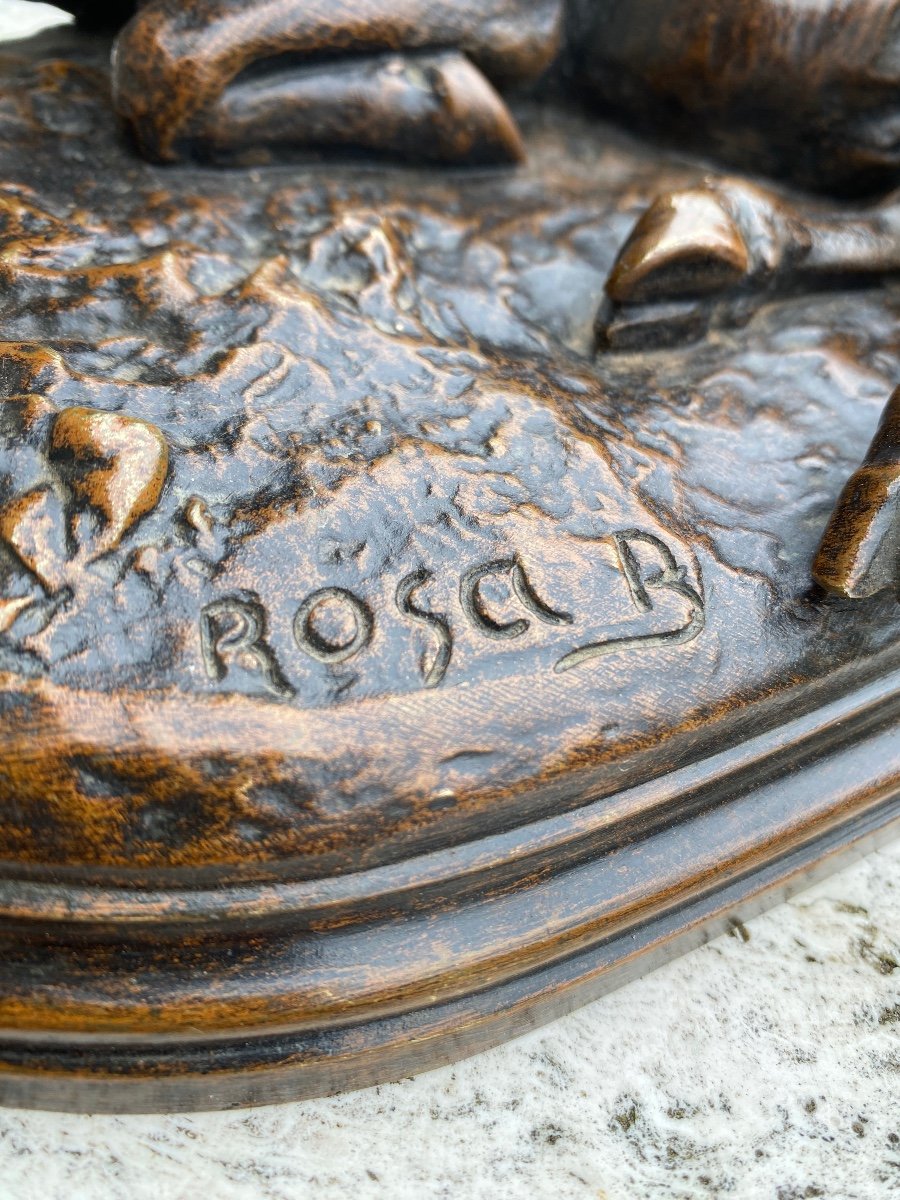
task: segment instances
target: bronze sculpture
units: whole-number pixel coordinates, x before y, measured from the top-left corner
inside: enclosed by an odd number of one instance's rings
[[[642,128],[668,133],[739,166],[784,176],[820,190],[865,193],[897,183],[900,157],[896,110],[900,9],[897,3],[798,5],[792,0],[726,0],[711,9],[703,0],[540,0],[494,0],[488,4],[375,1],[347,6],[284,0],[249,6],[242,0],[152,0],[142,5],[75,5],[80,19],[124,27],[114,51],[114,102],[145,154],[166,161],[273,146],[350,143],[397,156],[465,163],[517,161],[525,155],[520,133],[493,84],[526,85],[555,66],[569,87]],[[660,197],[641,220],[611,274],[596,329],[602,348],[630,348],[691,336],[708,327],[708,300],[743,301],[752,294],[827,286],[830,280],[894,272],[900,265],[900,207],[892,199],[868,213],[810,214],[771,192],[736,179]]]
[[[899,371],[893,204],[816,200],[636,141],[572,105],[572,88],[589,83],[608,110],[685,146],[698,137],[723,161],[843,192],[890,184],[892,5],[513,4],[152,3],[72,6],[120,31],[111,75],[108,39],[53,31],[0,54],[0,384],[3,396],[0,444],[0,939],[0,1097],[21,1103],[94,1109],[232,1105],[363,1084],[468,1052],[559,1012],[805,879],[894,827],[900,805],[897,401],[853,479]],[[476,172],[377,164],[373,150],[389,158],[481,159]],[[365,151],[355,159],[291,155],[309,137]],[[112,111],[109,84],[146,153],[140,158]],[[492,84],[547,76],[506,103]],[[797,55],[789,105],[779,52]],[[513,172],[490,166],[525,149],[529,162]]]
[[[692,137],[708,152],[729,162],[794,178],[820,189],[873,190],[896,178],[899,151],[893,121],[897,80],[898,6],[892,0],[804,5],[791,0],[726,0],[712,8],[700,1],[624,0],[491,0],[487,3],[371,0],[355,5],[326,5],[314,0],[272,0],[251,7],[238,0],[150,0],[146,3],[70,4],[82,17],[126,27],[118,42],[114,78],[117,105],[148,153],[170,160],[194,149],[215,150],[217,132],[235,149],[245,136],[278,144],[313,141],[320,133],[304,106],[319,92],[318,111],[342,109],[328,130],[352,119],[351,108],[366,103],[361,83],[369,67],[365,56],[451,54],[467,58],[485,78],[479,89],[474,72],[464,80],[474,91],[447,95],[448,109],[458,103],[459,140],[453,148],[431,146],[414,127],[420,112],[398,113],[392,129],[353,130],[380,148],[424,157],[446,149],[461,162],[482,154],[480,141],[464,128],[468,117],[500,156],[522,153],[511,116],[490,88],[528,83],[558,64],[570,87],[626,115],[631,122]],[[403,84],[381,109],[401,108]],[[400,122],[409,119],[413,138],[403,139]],[[323,62],[335,70],[315,74]]]

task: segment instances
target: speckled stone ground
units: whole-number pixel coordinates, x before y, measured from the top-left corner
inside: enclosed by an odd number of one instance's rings
[[[14,1200],[318,1200],[544,1200],[692,1200],[696,1198],[874,1200],[900,1193],[900,845],[895,843],[770,913],[540,1032],[446,1070],[335,1099],[226,1114],[110,1118],[0,1111],[0,1198]]]
[[[0,1200],[283,1200],[388,1197],[392,1200],[542,1200],[736,1197],[781,1199],[874,1200],[900,1192],[900,843],[896,843],[760,919],[536,1034],[449,1069],[369,1091],[327,1100],[238,1113],[126,1118],[82,1117],[0,1110]],[[0,0],[0,37],[30,34],[47,20],[47,8]]]

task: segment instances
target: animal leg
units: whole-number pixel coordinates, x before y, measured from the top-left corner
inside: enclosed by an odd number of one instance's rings
[[[832,516],[813,567],[814,579],[827,591],[849,599],[867,598],[889,588],[900,594],[900,391],[899,387],[892,395],[877,433],[864,462],[845,487]]]
[[[277,151],[301,147],[356,148],[413,160],[447,163],[512,163],[524,160],[525,152],[519,131],[504,102],[480,71],[464,55],[452,51],[383,56],[327,62],[284,70],[234,84],[214,103],[208,115],[203,144],[195,148],[198,155],[214,159],[250,156],[255,163]]]
[[[538,76],[555,58],[559,47],[562,0],[325,0],[155,0],[149,0],[120,33],[114,53],[113,86],[115,104],[147,156],[171,162],[209,146],[211,124],[223,140],[222,119],[235,109],[222,99],[233,83],[241,87],[257,77],[325,63],[390,54],[456,50],[475,66],[466,72],[459,60],[434,64],[438,89],[442,74],[450,92],[442,120],[457,107],[474,128],[482,131],[494,119],[493,141],[508,148],[511,119],[490,87],[475,76],[475,67],[496,84],[523,82]],[[280,123],[281,135],[292,125],[294,139],[309,142],[300,127],[303,115],[311,113],[335,134],[342,120],[354,121],[347,75],[325,70],[293,88],[282,84],[282,98],[290,114]],[[390,90],[371,63],[362,66],[366,103],[373,112],[384,111]],[[395,112],[391,125],[398,130],[398,151],[408,150],[412,128],[432,132],[414,96],[413,107],[420,114],[405,124]],[[460,137],[456,153],[465,161],[468,147],[484,147],[485,137]],[[274,85],[256,111],[272,113],[277,104]],[[410,99],[410,88],[401,84],[401,96]],[[372,133],[388,149],[384,135]],[[245,112],[241,119],[260,124]]]
[[[598,346],[608,349],[630,349],[677,342],[701,336],[709,326],[741,320],[768,298],[782,294],[801,293],[837,286],[853,286],[900,270],[900,199],[895,195],[876,207],[838,212],[799,207],[770,190],[736,179],[711,179],[700,186],[660,196],[641,217],[620,254],[606,283],[607,298],[597,319]]]

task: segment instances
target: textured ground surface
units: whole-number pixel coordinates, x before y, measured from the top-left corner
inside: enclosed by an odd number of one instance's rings
[[[610,268],[634,221],[657,194],[702,177],[705,169],[551,103],[520,107],[530,160],[520,171],[450,172],[346,161],[288,161],[234,169],[150,166],[131,150],[109,105],[108,44],[60,30],[4,48],[0,64],[0,394],[0,643],[6,759],[16,803],[0,804],[0,838],[19,863],[237,869],[294,859],[319,876],[497,829],[614,791],[751,730],[884,669],[900,647],[900,611],[890,598],[828,604],[811,592],[811,563],[839,491],[863,454],[900,372],[900,286],[848,289],[771,300],[703,339],[644,354],[593,354],[591,327]],[[523,620],[504,574],[520,570],[532,620]],[[653,596],[640,597],[625,577],[623,541]]]
[[[765,917],[536,1035],[445,1071],[351,1096],[248,1113],[148,1118],[98,1118],[0,1112],[0,1199],[181,1200],[204,1193],[217,1200],[355,1196],[424,1197],[669,1197],[876,1198],[900,1192],[900,1107],[896,1099],[900,1065],[900,846],[893,846]],[[31,32],[41,14],[37,7],[0,3],[0,37]],[[552,331],[563,344],[582,335],[577,328]]]

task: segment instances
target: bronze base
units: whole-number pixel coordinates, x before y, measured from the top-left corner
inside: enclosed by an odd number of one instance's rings
[[[60,31],[5,50],[0,63],[2,182],[0,558],[0,849],[0,1101],[98,1112],[227,1107],[362,1086],[456,1059],[562,1013],[785,894],[887,832],[900,806],[900,610],[890,593],[856,603],[829,598],[811,585],[811,566],[837,496],[863,455],[900,370],[897,284],[766,299],[734,326],[687,347],[594,356],[594,316],[617,253],[654,195],[700,180],[704,168],[660,154],[574,112],[526,103],[517,111],[531,159],[520,171],[438,173],[331,161],[228,170],[146,165],[129,150],[108,108],[105,44]]]
[[[260,888],[100,895],[88,889],[5,886],[3,907],[40,934],[22,932],[6,952],[6,967],[57,992],[113,1014],[121,1030],[95,1036],[30,1029],[0,1040],[0,1095],[4,1104],[88,1112],[144,1112],[229,1108],[317,1096],[384,1082],[457,1060],[554,1019],[725,930],[738,915],[745,920],[895,834],[900,816],[899,673],[776,730],[653,782],[508,834],[349,877]],[[217,1028],[224,996],[305,1015],[284,1027]],[[147,1041],[128,1032],[128,1009],[175,1001],[181,1001],[181,1027]],[[64,940],[48,942],[50,902]]]

